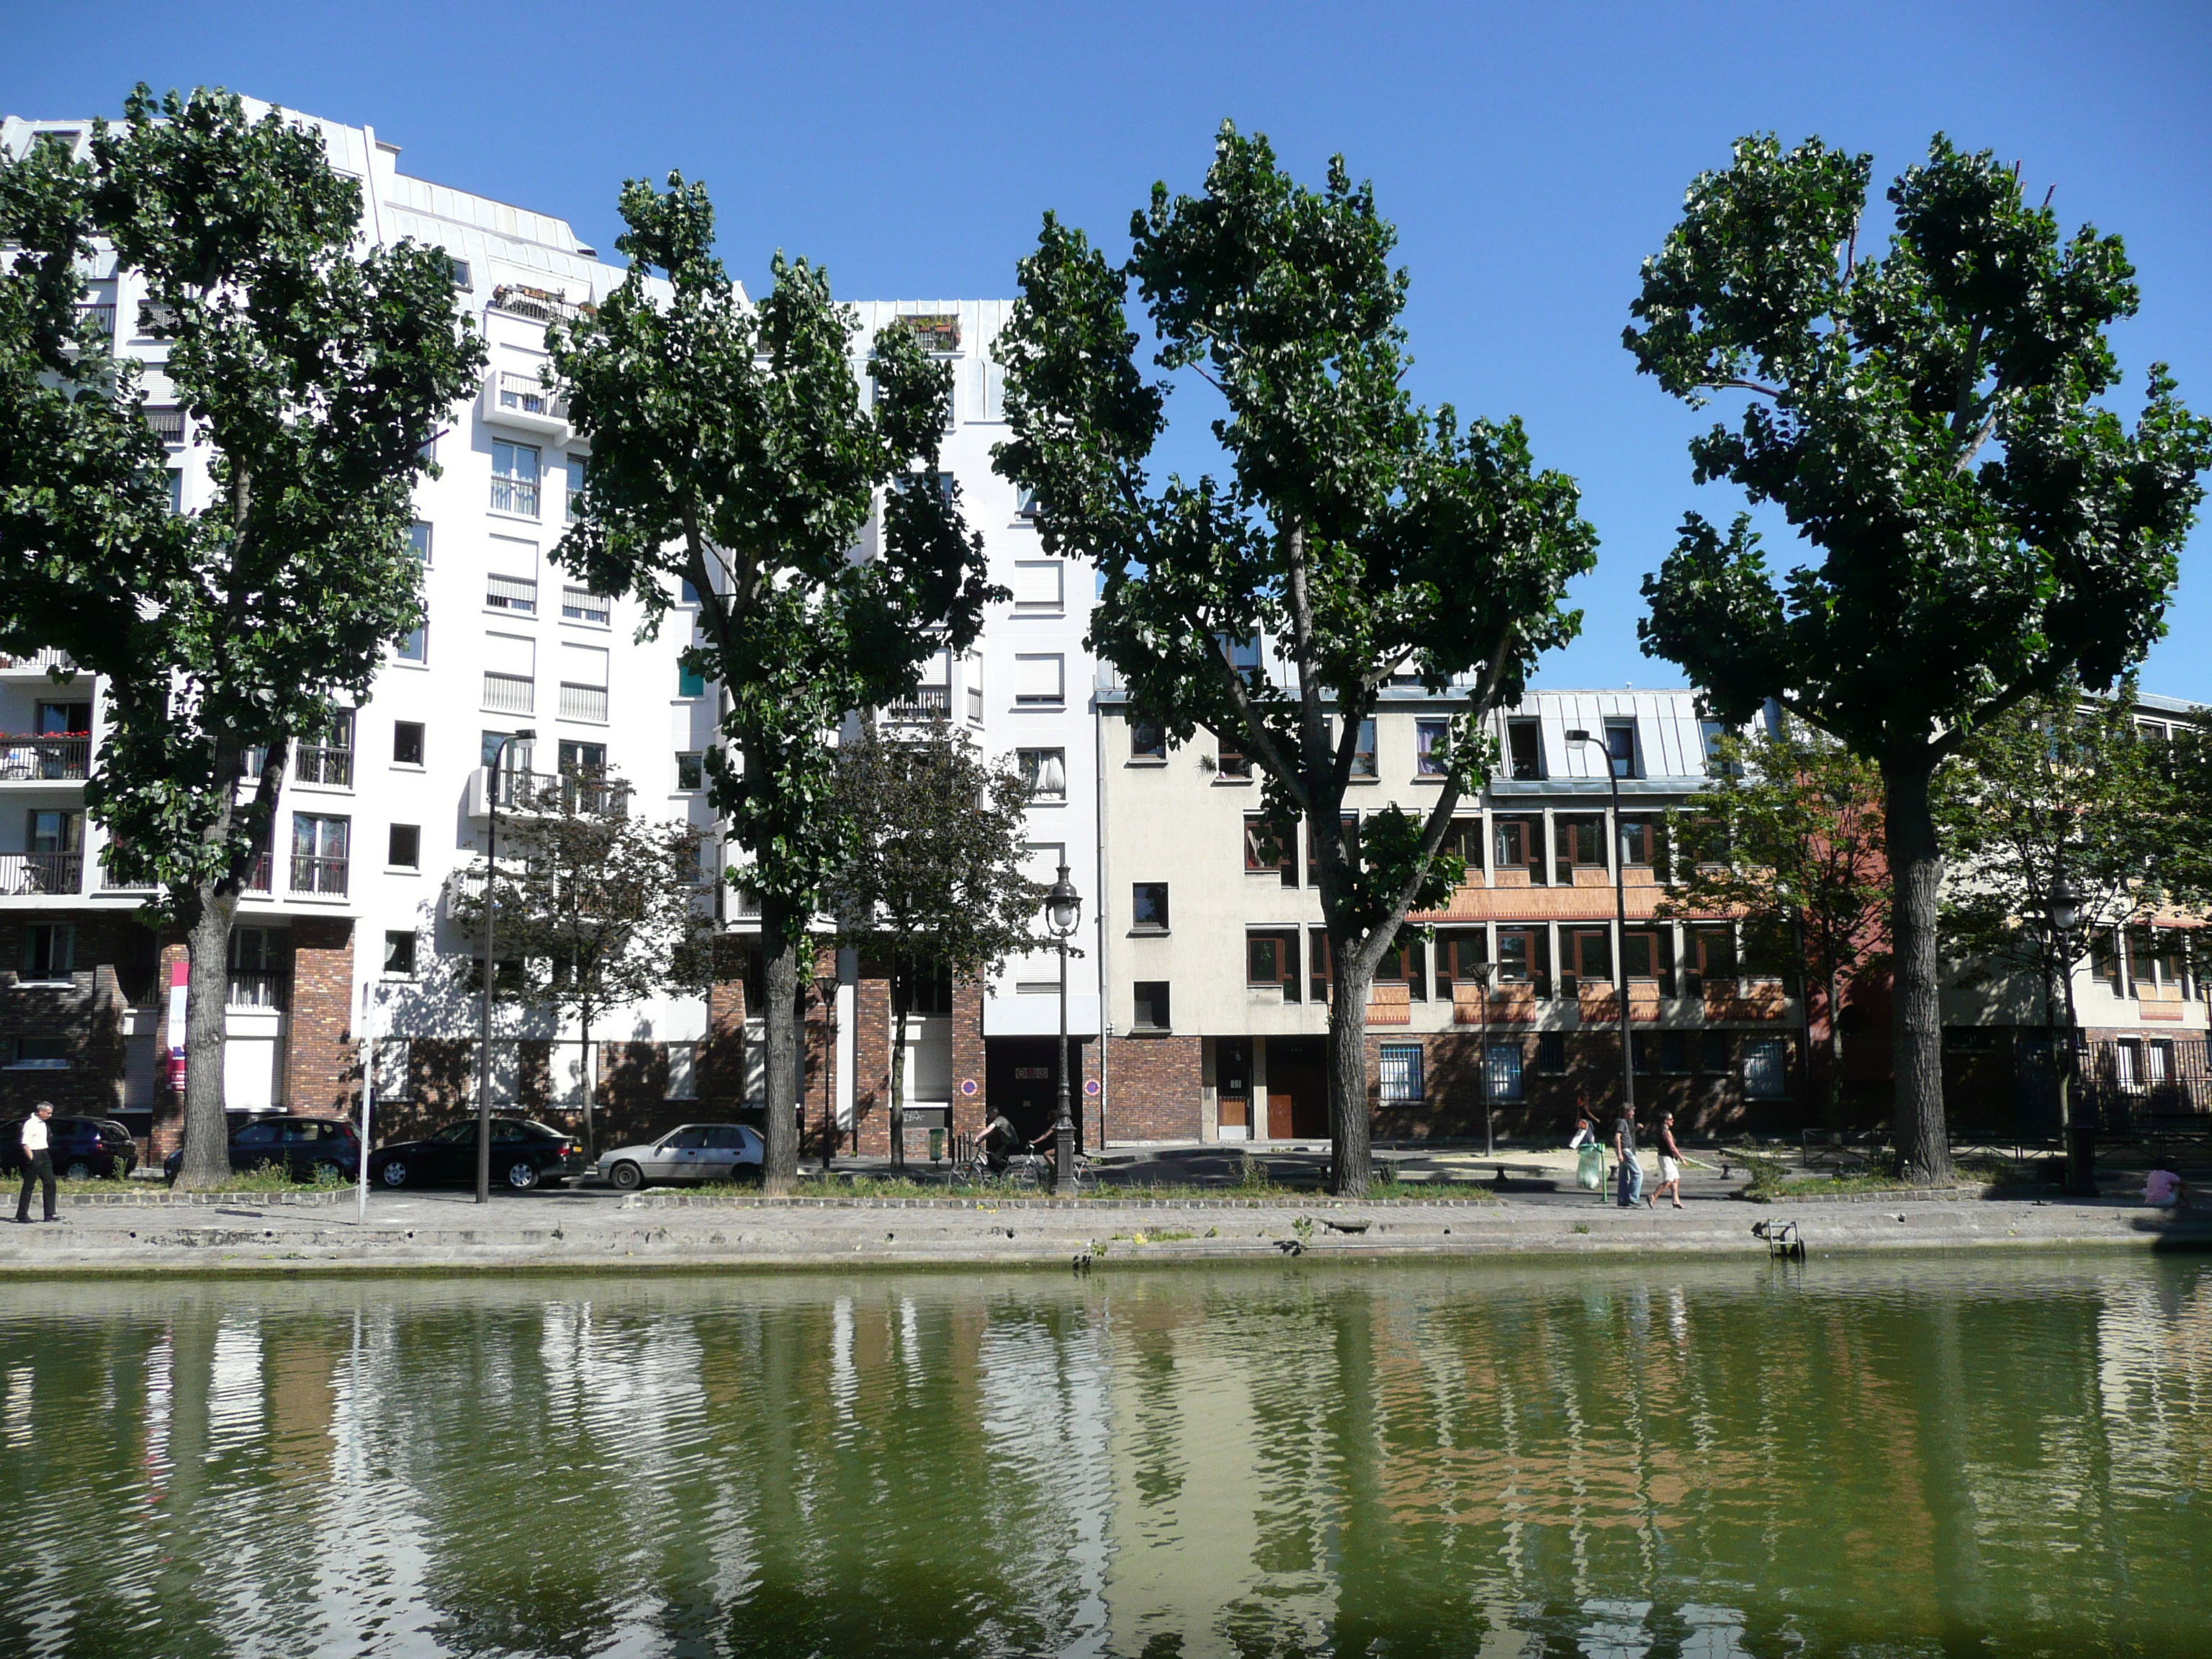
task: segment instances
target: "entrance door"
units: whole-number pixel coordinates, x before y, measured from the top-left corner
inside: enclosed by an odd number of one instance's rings
[[[1269,1138],[1277,1139],[1326,1138],[1328,1132],[1325,1060],[1325,1039],[1316,1037],[1282,1037],[1268,1039],[1267,1077]]]
[[[988,1103],[993,1112],[1004,1112],[1026,1142],[1049,1129],[1056,1119],[1055,1037],[993,1037],[987,1041],[985,1079]],[[1084,1097],[1080,1083],[1084,1041],[1072,1036],[1069,1042],[1071,1115],[1076,1127],[1078,1146],[1083,1146]]]
[[[1217,1120],[1218,1139],[1224,1141],[1243,1141],[1251,1138],[1251,1042],[1249,1038],[1219,1038],[1216,1044]]]

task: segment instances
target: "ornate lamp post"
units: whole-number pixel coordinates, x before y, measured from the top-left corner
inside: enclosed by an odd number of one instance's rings
[[[1613,953],[1620,1033],[1622,1048],[1622,1075],[1625,1113],[1632,1123],[1635,1112],[1634,1073],[1626,954],[1625,861],[1623,854],[1619,775],[1609,748],[1586,729],[1574,728],[1565,732],[1567,742],[1595,744],[1605,757],[1611,798],[1612,855],[1616,893],[1616,932]]]
[[[490,1073],[492,1010],[496,975],[495,942],[496,857],[496,827],[502,764],[509,744],[534,742],[534,729],[523,729],[499,739],[488,766],[487,794],[489,813],[485,896],[483,980],[482,992],[477,1097],[477,1131],[476,1203],[489,1202],[491,1164],[491,1128]]]
[[[1047,921],[1059,953],[1059,1034],[1056,1054],[1056,1094],[1054,1194],[1069,1195],[1074,1192],[1074,1130],[1071,1110],[1067,1024],[1067,969],[1068,942],[1079,926],[1081,900],[1070,879],[1069,867],[1064,862],[1059,865],[1057,878],[1046,897]]]

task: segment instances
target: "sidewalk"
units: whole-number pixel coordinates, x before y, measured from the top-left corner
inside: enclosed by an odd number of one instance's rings
[[[0,1276],[401,1272],[673,1272],[929,1265],[1070,1265],[1079,1258],[1091,1269],[1177,1260],[1691,1254],[1763,1256],[1769,1246],[1750,1231],[1754,1222],[1796,1221],[1813,1258],[1867,1251],[2032,1247],[2212,1249],[2212,1210],[2177,1215],[2112,1199],[1741,1203],[1716,1190],[1692,1193],[1686,1210],[1621,1210],[1588,1195],[1545,1193],[1500,1200],[1480,1196],[1335,1200],[1318,1194],[1152,1199],[1135,1189],[1098,1199],[732,1199],[656,1190],[625,1198],[603,1190],[501,1195],[480,1209],[465,1192],[373,1194],[365,1226],[351,1208],[256,1204],[249,1194],[210,1207],[70,1206],[59,1224],[0,1225]]]

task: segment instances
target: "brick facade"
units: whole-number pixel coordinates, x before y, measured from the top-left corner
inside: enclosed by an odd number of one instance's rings
[[[16,1037],[70,1038],[72,1054],[67,1068],[0,1069],[0,1116],[15,1116],[42,1100],[52,1100],[58,1113],[112,1115],[121,1106],[125,1059],[124,1018],[127,1009],[146,998],[155,976],[155,945],[151,934],[127,914],[25,911],[0,916],[0,1067],[13,1059]],[[34,924],[69,923],[76,928],[72,972],[67,983],[22,983],[19,969],[26,959],[26,931]]]
[[[1200,1139],[1203,1118],[1203,1039],[1196,1036],[1114,1036],[1107,1038],[1104,1125],[1111,1143]]]
[[[313,1115],[358,1117],[358,1048],[351,1030],[355,927],[350,918],[301,917],[290,927],[291,977],[281,1101],[289,1111]]]

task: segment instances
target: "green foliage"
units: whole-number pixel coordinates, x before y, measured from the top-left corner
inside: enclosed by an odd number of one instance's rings
[[[1744,517],[1723,532],[1691,514],[1676,547],[1644,586],[1651,613],[1638,630],[1647,650],[1682,665],[1721,717],[1741,722],[1768,698],[1880,766],[1885,781],[1899,982],[1899,1128],[1909,1166],[1927,1180],[1948,1175],[1941,1096],[1934,918],[1942,866],[1927,799],[1930,775],[1976,727],[2072,675],[2091,688],[2108,687],[2157,638],[2212,448],[2212,427],[2182,407],[2163,365],[2153,365],[2132,428],[2107,403],[2119,376],[2105,331],[2136,308],[2134,277],[2118,240],[2086,228],[2063,240],[2054,213],[2026,205],[2015,173],[1938,138],[1888,190],[1897,226],[1886,254],[1860,258],[1856,237],[1872,162],[1811,141],[1786,152],[1767,135],[1738,140],[1730,169],[1699,175],[1662,250],[1648,262],[1625,342],[1644,371],[1694,407],[1723,390],[1749,395],[1739,423],[1717,425],[1689,446],[1698,482],[1727,479],[1780,511],[1821,556],[1778,578]]]
[[[1000,341],[1012,438],[997,450],[997,470],[1034,494],[1046,549],[1094,559],[1104,576],[1090,640],[1128,684],[1134,709],[1187,742],[1200,725],[1236,740],[1259,766],[1271,811],[1306,819],[1342,985],[1333,1040],[1358,1044],[1365,985],[1410,907],[1440,901],[1456,873],[1437,854],[1459,794],[1489,762],[1483,719],[1501,702],[1518,699],[1536,655],[1573,637],[1580,616],[1561,604],[1566,582],[1593,566],[1595,538],[1569,477],[1534,469],[1522,427],[1417,408],[1404,388],[1406,274],[1389,266],[1396,234],[1337,157],[1321,191],[1306,190],[1279,168],[1268,142],[1223,125],[1201,196],[1171,196],[1162,184],[1132,222],[1133,253],[1120,265],[1048,213],[1036,251],[1019,267],[1020,299]],[[1408,675],[1456,712],[1436,808],[1418,822],[1385,812],[1364,822],[1358,856],[1345,844],[1340,815],[1361,726],[1394,675]],[[1231,462],[1228,477],[1152,479],[1149,458],[1166,424],[1169,382],[1146,380],[1126,310],[1133,283],[1160,344],[1156,366],[1206,381],[1227,407],[1211,429]],[[1331,1084],[1338,1182],[1355,1192],[1368,1180],[1364,1108],[1340,1078]]]
[[[1990,973],[2031,973],[2046,990],[2063,984],[2095,935],[2153,917],[2163,905],[2203,908],[2212,896],[2206,880],[2205,848],[2212,840],[2212,814],[2199,773],[2205,745],[2202,730],[2187,725],[2172,742],[2144,736],[2133,718],[2134,687],[2130,681],[2112,697],[2089,696],[2072,685],[2033,699],[1976,732],[1940,781],[1936,811],[1957,869],[1944,894],[1942,921],[1950,951]],[[2057,897],[2069,894],[2077,916],[2069,933],[2057,926]]]

